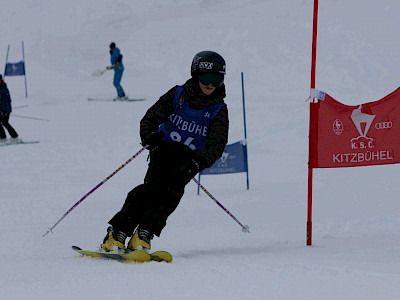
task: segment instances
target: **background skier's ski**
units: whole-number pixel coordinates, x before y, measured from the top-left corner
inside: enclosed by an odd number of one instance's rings
[[[17,142],[12,142],[0,143],[0,146],[9,146],[13,145],[26,144],[33,144],[41,142],[39,141],[21,141]]]

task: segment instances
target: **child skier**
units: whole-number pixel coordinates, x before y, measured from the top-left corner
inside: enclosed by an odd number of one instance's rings
[[[22,141],[18,137],[17,133],[14,129],[9,123],[9,118],[12,111],[11,98],[7,85],[3,80],[2,75],[0,75],[0,143],[6,143],[7,141],[6,137],[6,133],[3,127],[4,126],[7,130],[11,137],[10,139],[10,143],[16,143]]]
[[[195,55],[191,67],[191,78],[182,86],[175,86],[160,98],[146,113],[140,123],[140,134],[143,146],[148,145],[150,159],[148,169],[144,179],[144,183],[139,185],[129,192],[122,208],[109,222],[106,236],[101,247],[104,251],[119,250],[125,249],[125,241],[128,236],[132,236],[127,246],[128,250],[143,250],[148,252],[151,246],[151,240],[154,235],[160,236],[162,230],[166,225],[167,218],[177,207],[183,195],[186,184],[199,172],[206,168],[211,167],[222,154],[228,140],[228,131],[229,123],[227,106],[224,102],[225,94],[224,76],[225,72],[225,61],[219,54],[211,51],[203,51]]]

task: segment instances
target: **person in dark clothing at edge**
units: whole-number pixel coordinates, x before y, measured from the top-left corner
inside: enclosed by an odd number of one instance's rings
[[[11,143],[17,143],[21,141],[17,133],[13,127],[9,123],[9,118],[12,111],[11,98],[7,85],[3,80],[2,75],[0,75],[0,143],[7,143],[6,133],[3,127],[4,126],[7,130],[11,137],[9,141]]]
[[[142,146],[148,145],[150,159],[147,172],[144,179],[144,183],[139,185],[129,192],[122,208],[108,223],[107,234],[101,247],[104,251],[120,251],[125,248],[125,238],[132,236],[127,246],[128,250],[143,250],[148,252],[151,246],[151,241],[154,235],[159,236],[166,225],[167,220],[177,207],[184,193],[184,188],[195,175],[204,169],[212,166],[217,159],[221,157],[228,140],[228,131],[229,127],[228,110],[224,100],[226,96],[224,83],[225,67],[225,62],[221,55],[212,51],[202,51],[195,55],[191,67],[191,78],[182,86],[175,86],[160,98],[146,113],[140,123],[140,133]]]

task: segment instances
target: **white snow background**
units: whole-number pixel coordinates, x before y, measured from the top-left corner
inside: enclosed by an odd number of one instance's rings
[[[400,190],[398,165],[314,170],[313,247],[306,246],[307,180],[309,103],[305,101],[309,95],[313,6],[313,0],[149,0],[145,1],[99,0],[15,0],[1,2],[0,63],[4,63],[8,44],[10,48],[9,61],[16,62],[22,58],[21,41],[25,44],[28,96],[26,100],[23,77],[6,77],[14,106],[29,105],[14,109],[10,121],[24,140],[40,140],[39,144],[0,147],[0,223],[1,235],[0,258],[0,299],[325,299],[400,299]],[[140,149],[139,121],[149,107],[174,85],[183,84],[190,76],[190,65],[194,54],[203,50],[215,50],[227,61],[226,89],[230,120],[229,143],[236,142],[244,137],[240,72],[244,72],[250,179],[250,190],[246,190],[245,173],[239,174],[201,177],[203,185],[252,232],[247,234],[203,192],[198,197],[196,183],[189,183],[180,205],[170,218],[160,238],[154,238],[152,245],[153,250],[168,250],[175,256],[172,263],[123,264],[119,262],[84,258],[70,249],[73,244],[88,249],[96,249],[104,238],[108,221],[121,207],[128,192],[142,182],[147,166],[147,151],[135,159],[80,204],[46,237],[41,237],[69,208]],[[400,80],[399,1],[320,0],[319,7],[316,88],[327,92],[338,101],[352,105],[378,100],[398,88]],[[109,44],[113,40],[121,50],[125,67],[122,85],[129,96],[148,98],[138,103],[88,102],[87,97],[115,97],[111,70],[99,78],[90,76],[93,72],[109,65]],[[16,115],[48,119],[44,121],[21,118]]]

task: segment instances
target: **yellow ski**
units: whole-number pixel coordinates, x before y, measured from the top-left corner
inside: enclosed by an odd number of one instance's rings
[[[82,250],[82,249],[76,246],[72,246],[72,249],[85,256],[88,256],[93,258],[102,259],[107,259],[116,260],[120,262],[132,262],[141,263],[153,261],[160,262],[172,262],[172,255],[165,251],[157,251],[150,254],[145,251],[139,250],[122,252],[122,253],[99,251]]]

